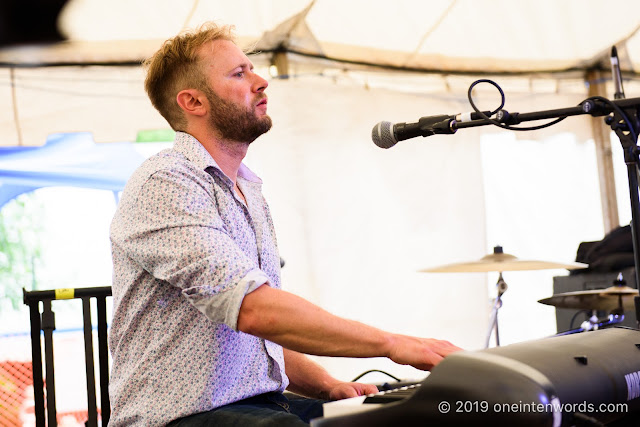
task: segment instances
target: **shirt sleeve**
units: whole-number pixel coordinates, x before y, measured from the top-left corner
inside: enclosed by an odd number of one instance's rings
[[[160,281],[160,285],[179,287],[183,296],[211,320],[237,330],[237,318],[244,296],[269,281],[268,276],[260,270],[258,264],[243,252],[230,235],[218,210],[217,192],[215,185],[206,185],[187,173],[169,170],[163,170],[153,174],[139,189],[134,198],[126,201],[122,200],[112,231],[112,241],[143,269]]]

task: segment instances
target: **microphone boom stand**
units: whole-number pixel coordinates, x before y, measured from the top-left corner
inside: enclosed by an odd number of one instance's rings
[[[637,145],[638,135],[640,131],[640,98],[634,98],[610,100],[600,97],[590,97],[575,107],[527,113],[510,113],[505,110],[500,110],[496,115],[496,119],[483,119],[459,122],[453,119],[449,119],[437,124],[437,130],[433,133],[446,134],[453,134],[459,129],[479,126],[494,125],[508,129],[509,127],[503,125],[515,125],[525,121],[530,121],[557,118],[588,114],[595,117],[600,116],[606,116],[605,121],[617,135],[621,143],[624,153],[624,160],[627,166],[627,170],[632,217],[631,226],[633,245],[636,287],[640,288],[640,199],[639,195],[640,151]],[[634,297],[636,316],[636,320],[640,329],[640,295]]]

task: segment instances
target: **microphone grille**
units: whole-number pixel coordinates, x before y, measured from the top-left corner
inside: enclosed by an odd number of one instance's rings
[[[393,124],[387,121],[383,121],[375,125],[372,130],[372,140],[378,147],[387,149],[393,146],[398,142],[395,137],[393,130]]]

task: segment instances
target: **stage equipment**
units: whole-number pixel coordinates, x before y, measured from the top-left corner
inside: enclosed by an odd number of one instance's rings
[[[499,276],[496,284],[497,291],[497,295],[493,302],[488,329],[485,341],[485,348],[489,347],[491,336],[495,331],[495,336],[496,346],[500,345],[498,322],[498,311],[502,306],[502,296],[508,288],[508,286],[503,277],[501,272],[508,271],[543,270],[544,269],[573,269],[588,268],[587,264],[573,262],[569,263],[562,263],[550,261],[532,260],[522,260],[513,255],[504,253],[502,246],[495,246],[492,254],[486,255],[479,260],[475,261],[455,263],[419,270],[421,272],[445,272],[449,273],[458,272],[499,272]]]
[[[549,427],[599,425],[629,421],[629,425],[637,425],[637,418],[640,411],[640,330],[617,327],[579,334],[557,336],[478,351],[463,351],[449,355],[420,383],[413,387],[404,387],[397,392],[403,397],[393,403],[383,404],[385,395],[392,402],[393,392],[384,392],[382,396],[359,397],[325,404],[325,417],[311,421],[311,427],[394,426],[470,426]],[[343,406],[337,416],[331,417],[332,405]]]
[[[554,295],[550,297],[539,300],[540,303],[562,308],[581,309],[613,311],[617,309],[623,312],[633,311],[635,307],[634,304],[634,298],[638,293],[637,289],[622,285],[615,285],[608,288],[582,291],[567,292]]]
[[[495,246],[493,253],[484,256],[480,259],[476,261],[462,262],[443,265],[419,270],[421,272],[494,272],[517,271],[539,270],[550,269],[569,269],[567,270],[587,268],[588,264],[573,262],[560,262],[537,260],[524,260],[510,254],[504,252],[502,246]]]
[[[479,79],[471,84],[467,94],[469,102],[479,119],[460,122],[453,116],[430,116],[431,119],[444,117],[442,121],[427,120],[422,123],[412,124],[413,131],[409,137],[418,136],[428,136],[436,134],[454,134],[460,129],[489,125],[493,125],[508,130],[522,131],[535,130],[551,126],[571,116],[588,114],[594,117],[605,116],[605,122],[616,133],[622,145],[627,172],[632,215],[631,226],[633,240],[635,273],[636,283],[640,283],[640,197],[639,192],[640,150],[637,144],[640,130],[640,98],[625,99],[622,90],[622,79],[618,65],[615,45],[611,53],[612,72],[616,88],[615,101],[599,96],[593,96],[586,99],[577,106],[559,109],[527,113],[510,112],[503,108],[505,104],[504,92],[497,83],[488,79]],[[502,98],[501,105],[495,110],[495,117],[479,110],[473,101],[472,94],[473,88],[480,83],[492,84],[500,93]],[[388,130],[377,135],[390,143],[381,145],[384,149],[393,146],[398,139],[396,126],[378,124],[374,129],[373,134],[375,144],[381,142],[375,140],[376,128]],[[640,295],[635,295],[634,302],[637,322],[640,327]],[[546,123],[529,127],[517,126],[523,122],[543,120],[554,119]]]

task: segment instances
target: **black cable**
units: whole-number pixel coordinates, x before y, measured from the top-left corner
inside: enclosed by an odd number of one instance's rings
[[[394,380],[398,382],[402,381],[398,378],[384,371],[376,369],[372,369],[364,372],[353,379],[351,382],[355,382],[357,381],[364,376],[370,373],[374,372],[378,372],[386,375],[394,379]]]
[[[496,110],[492,111],[490,115],[495,114],[503,108],[505,104],[505,94],[501,87],[493,81],[489,79],[479,79],[471,84],[468,90],[468,99],[475,112],[481,117],[496,126],[504,129],[518,131],[529,131],[536,130],[548,127],[558,123],[566,118],[566,116],[558,118],[552,121],[542,125],[527,127],[516,127],[504,124],[496,120],[492,119],[479,110],[473,101],[473,98],[471,92],[476,85],[480,83],[488,83],[497,88],[501,95],[501,105]]]
[[[471,93],[473,89],[477,84],[482,83],[488,83],[492,85],[497,88],[501,96],[501,104],[498,108],[493,111],[491,111],[490,116],[495,114],[503,108],[505,104],[506,98],[504,92],[500,86],[495,82],[491,80],[487,79],[479,79],[471,84],[468,90],[468,98],[471,105],[475,110],[477,112],[482,113],[483,118],[487,118],[475,105],[472,99]]]

